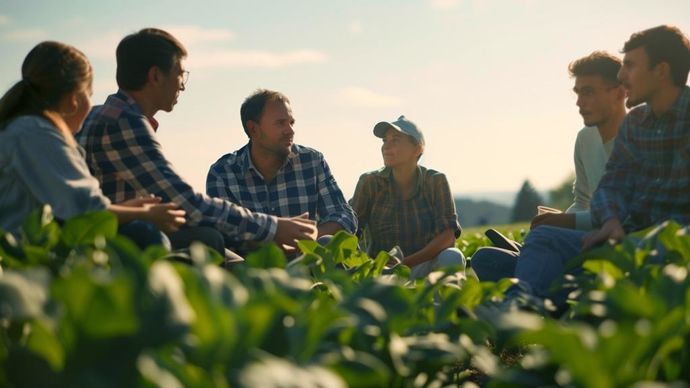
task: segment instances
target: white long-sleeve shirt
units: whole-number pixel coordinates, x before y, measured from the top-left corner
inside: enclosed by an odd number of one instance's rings
[[[605,171],[605,167],[614,145],[615,137],[604,144],[600,134],[596,127],[585,127],[578,132],[575,145],[574,156],[576,179],[573,186],[574,202],[566,211],[566,213],[574,213],[576,220],[576,229],[581,230],[588,230],[592,229],[592,221],[590,211],[590,202],[592,195],[596,188]]]

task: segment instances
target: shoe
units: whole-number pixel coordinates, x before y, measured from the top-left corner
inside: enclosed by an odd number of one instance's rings
[[[519,253],[521,251],[522,245],[506,237],[502,234],[496,230],[491,228],[485,231],[486,236],[492,243],[496,247],[508,250]]]

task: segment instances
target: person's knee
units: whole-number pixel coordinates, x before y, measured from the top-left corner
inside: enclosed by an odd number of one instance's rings
[[[453,247],[454,248],[448,248],[444,250],[439,254],[437,259],[438,267],[460,266],[465,269],[466,262],[465,258],[462,252],[458,249]]]
[[[139,248],[144,249],[149,246],[159,245],[169,250],[171,249],[171,243],[167,236],[155,225],[144,221],[133,221],[120,226],[119,233],[127,237],[135,243]]]
[[[325,246],[333,239],[333,235],[323,235],[316,240],[319,245],[321,246]]]
[[[223,236],[219,231],[211,227],[200,226],[194,227],[186,228],[174,233],[171,239],[173,243],[173,248],[177,249],[188,248],[191,243],[197,241],[202,243],[208,247],[213,249],[222,254],[225,249],[225,244]]]
[[[503,278],[513,276],[517,262],[518,252],[509,251],[504,249],[492,247],[484,247],[477,250],[471,257],[470,265],[473,270],[479,279],[483,281],[497,281]]]

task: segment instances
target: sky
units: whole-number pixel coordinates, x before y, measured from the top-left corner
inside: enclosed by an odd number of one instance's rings
[[[220,156],[238,149],[248,142],[240,123],[239,108],[244,99],[259,87],[281,91],[290,98],[295,121],[295,142],[321,150],[347,199],[352,196],[359,174],[382,167],[381,141],[371,133],[378,121],[392,121],[403,115],[417,124],[426,137],[426,148],[421,164],[445,173],[456,196],[475,196],[480,193],[517,191],[526,178],[540,191],[558,186],[573,172],[573,143],[582,125],[567,69],[569,63],[598,49],[617,54],[632,33],[661,24],[672,24],[690,34],[690,0],[647,1],[621,0],[567,2],[548,0],[431,0],[157,1],[60,1],[0,0],[0,88],[3,92],[20,79],[20,66],[27,52],[41,40],[58,40],[79,48],[89,57],[95,72],[93,103],[98,105],[118,89],[115,80],[115,46],[126,35],[148,26],[165,29],[180,39],[190,53],[184,65],[190,72],[189,81],[172,113],[158,112],[159,140],[178,173],[203,192],[208,169]]]

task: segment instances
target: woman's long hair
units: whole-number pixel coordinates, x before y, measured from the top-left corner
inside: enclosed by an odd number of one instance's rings
[[[64,123],[59,117],[57,107],[63,96],[87,85],[91,86],[92,78],[92,68],[86,56],[79,50],[69,45],[53,41],[44,41],[35,46],[27,55],[21,67],[22,79],[9,89],[0,100],[0,130],[4,129],[12,119],[22,115],[38,115],[46,118],[58,127],[70,144],[74,143],[73,137]]]

